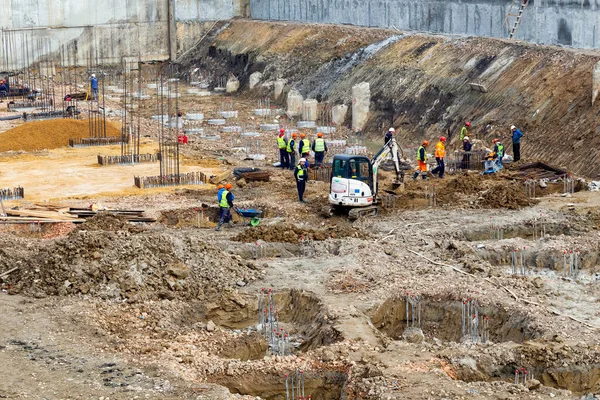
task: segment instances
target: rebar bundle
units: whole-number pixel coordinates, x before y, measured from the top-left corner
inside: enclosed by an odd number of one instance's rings
[[[461,302],[462,310],[462,333],[461,338],[465,339],[474,343],[486,343],[489,339],[489,319],[487,315],[484,315],[483,320],[480,320],[479,307],[478,302],[470,298]]]
[[[437,207],[437,194],[436,185],[432,185],[432,187],[426,186],[425,189],[425,194],[426,206],[434,208]]]
[[[279,312],[275,305],[275,293],[272,288],[267,289],[262,288],[258,295],[257,310],[258,323],[257,327],[257,331],[261,333],[268,343],[271,355],[282,356],[286,356],[291,354],[290,335],[285,332],[283,328],[279,326]]]
[[[416,328],[421,329],[421,295],[410,295],[407,291],[405,300],[406,306],[406,320],[407,328]]]
[[[290,374],[285,374],[286,384],[286,400],[308,400],[313,398],[310,394],[306,398],[305,391],[305,375],[304,371],[296,369],[294,373]]]
[[[0,188],[0,199],[5,200],[23,199],[24,197],[24,191],[23,187],[17,186],[19,187],[11,188]]]
[[[146,188],[161,187],[183,185],[192,185],[207,184],[209,178],[203,172],[197,171],[196,172],[192,172],[173,175],[142,177],[136,176],[134,179],[135,186],[139,188]]]
[[[521,252],[519,248],[512,250],[511,261],[512,274],[517,275],[525,276],[527,273],[527,260],[526,247],[523,247],[523,249]]]
[[[563,276],[573,278],[573,279],[577,278],[579,271],[579,265],[580,253],[578,249],[575,250],[571,249],[563,251],[564,263]]]

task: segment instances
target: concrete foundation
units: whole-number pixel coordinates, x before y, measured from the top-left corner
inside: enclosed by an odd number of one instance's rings
[[[343,105],[337,105],[332,107],[332,122],[335,124],[343,124],[345,120],[348,109],[347,105],[341,104]]]
[[[292,90],[288,93],[287,100],[287,114],[291,117],[298,116],[302,114],[303,104],[303,96],[296,90]]]
[[[318,101],[314,99],[308,99],[303,101],[302,113],[302,117],[304,121],[316,121],[318,114]]]

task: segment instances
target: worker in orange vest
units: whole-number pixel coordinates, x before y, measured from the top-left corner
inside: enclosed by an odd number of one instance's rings
[[[439,172],[439,178],[443,178],[444,176],[445,167],[444,163],[446,136],[441,136],[439,141],[436,145],[435,154],[436,161],[438,166],[430,172],[434,175]]]

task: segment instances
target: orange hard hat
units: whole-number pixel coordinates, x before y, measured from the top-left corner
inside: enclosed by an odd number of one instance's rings
[[[440,139],[440,141],[445,142],[446,141],[446,137],[445,136],[441,136]]]
[[[429,141],[425,140],[423,142],[424,147],[425,146],[429,145]]]
[[[318,131],[317,137],[323,137],[323,133],[319,132]]]
[[[225,186],[225,189],[228,190],[232,189],[232,187],[233,187],[231,183],[227,183]]]
[[[301,133],[300,136],[301,138],[305,138],[307,136],[303,133]]]
[[[295,138],[298,136],[297,133],[292,133],[292,137]]]
[[[224,189],[224,185],[223,184],[219,184],[217,187],[218,190],[222,189],[223,187]]]
[[[495,143],[499,142],[499,139],[497,138],[496,137],[493,141],[493,143]]]
[[[465,124],[467,127],[470,127],[471,125],[470,121],[466,121]]]

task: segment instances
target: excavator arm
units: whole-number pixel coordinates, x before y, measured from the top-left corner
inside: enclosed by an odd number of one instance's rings
[[[396,175],[396,178],[392,184],[400,186],[403,182],[404,174],[400,167],[400,161],[398,155],[400,149],[394,137],[390,139],[378,152],[371,161],[371,163],[373,174],[373,194],[375,198],[378,192],[378,173],[379,167],[383,161],[391,159],[394,163]]]

